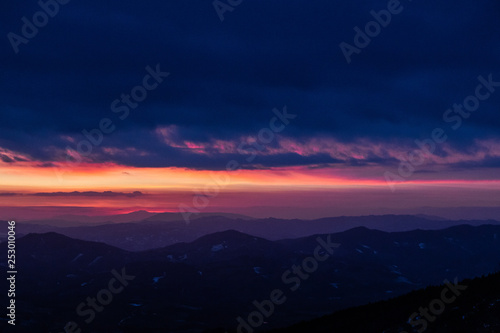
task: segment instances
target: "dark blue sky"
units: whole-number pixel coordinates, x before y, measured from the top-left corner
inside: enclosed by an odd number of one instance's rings
[[[227,160],[238,155],[237,151],[221,151],[214,142],[239,142],[244,136],[255,136],[273,117],[272,109],[287,106],[289,112],[298,115],[282,134],[291,141],[309,145],[316,138],[357,145],[363,140],[376,144],[399,145],[402,150],[414,148],[413,140],[427,138],[435,127],[447,129],[449,149],[438,150],[444,156],[452,151],[474,154],[477,141],[499,140],[500,91],[481,103],[481,107],[455,132],[442,119],[445,110],[474,92],[479,74],[500,81],[500,5],[498,1],[427,0],[401,1],[403,9],[348,65],[339,47],[340,42],[353,43],[355,25],[363,28],[372,18],[369,11],[386,9],[388,1],[280,1],[246,0],[229,12],[222,23],[210,1],[70,1],[26,44],[21,44],[16,55],[7,37],[9,31],[21,35],[22,16],[30,18],[41,9],[35,0],[3,4],[0,26],[3,37],[1,44],[0,147],[6,152],[15,152],[17,158],[49,163],[64,160],[65,147],[84,138],[80,131],[96,128],[103,117],[111,118],[117,127],[90,156],[95,163],[108,162],[136,166],[180,166],[211,169],[223,168]],[[394,154],[382,151],[363,158],[342,159],[329,151],[301,154],[290,152],[277,140],[269,144],[269,151],[258,160],[258,167],[348,163],[352,166],[365,163],[396,164]],[[123,121],[109,109],[111,102],[141,83],[147,67],[157,65],[171,74]],[[500,166],[495,146],[480,159],[458,159],[452,167]],[[172,129],[168,144],[158,136],[158,128]],[[187,141],[206,147],[205,153],[183,147]],[[104,148],[120,149],[122,154],[113,154]],[[12,155],[5,154],[4,161],[16,162]]]

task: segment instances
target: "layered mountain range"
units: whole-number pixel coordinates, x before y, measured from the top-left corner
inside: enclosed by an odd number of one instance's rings
[[[309,321],[288,329],[324,332],[323,327],[346,327],[353,318],[371,318],[371,312],[387,308],[390,313],[377,319],[384,332],[404,326],[415,308],[429,303],[435,293],[428,290],[416,296],[402,296],[411,292],[448,281],[459,281],[493,273],[500,269],[500,226],[495,223],[479,225],[479,221],[447,221],[426,219],[429,227],[439,230],[382,231],[360,226],[337,232],[353,221],[391,230],[414,228],[424,217],[401,216],[338,218],[312,221],[254,220],[230,217],[207,216],[183,225],[183,221],[147,221],[79,227],[30,226],[34,228],[55,228],[62,233],[51,231],[20,235],[16,245],[18,268],[16,298],[19,321],[15,332],[63,332],[69,323],[83,332],[245,332],[277,329]],[[388,301],[372,308],[363,308],[369,302]],[[239,224],[239,230],[212,231]],[[27,232],[28,225],[18,224],[17,232]],[[310,321],[342,310],[349,315],[337,314]],[[6,268],[8,258],[1,258],[0,265]],[[306,226],[310,227],[306,235],[298,236]],[[0,246],[7,254],[7,245],[4,241]],[[138,226],[148,231],[141,235]],[[271,312],[269,300],[275,300]],[[359,325],[359,332],[369,326]],[[412,297],[417,297],[421,302],[414,303]],[[471,291],[469,297],[480,297]],[[190,235],[191,230],[197,230],[198,234]],[[496,295],[492,290],[491,303]],[[458,314],[468,310],[460,308]],[[82,239],[101,240],[96,242]]]

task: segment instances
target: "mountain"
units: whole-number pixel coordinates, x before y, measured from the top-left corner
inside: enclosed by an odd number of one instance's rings
[[[206,235],[188,243],[181,243],[141,252],[129,252],[109,245],[72,239],[55,233],[32,234],[18,239],[16,261],[21,269],[16,282],[18,311],[23,316],[16,332],[61,332],[67,321],[75,321],[83,331],[110,332],[201,332],[219,327],[233,332],[238,325],[237,317],[247,321],[249,314],[258,310],[257,305],[269,300],[273,291],[280,290],[286,299],[258,329],[262,330],[283,327],[320,317],[336,311],[377,301],[390,299],[430,285],[438,285],[445,279],[472,278],[493,272],[500,268],[500,226],[485,225],[481,226],[458,226],[442,230],[389,233],[360,227],[333,234],[321,234],[295,239],[273,241],[231,230]],[[110,288],[110,282],[118,276],[130,276],[130,281],[90,323],[85,322],[86,316],[80,316],[76,309],[80,304]],[[7,258],[0,258],[0,266],[6,269]],[[7,243],[0,243],[0,251],[7,251]]]
[[[490,332],[495,333],[500,331],[500,273],[487,276],[458,282],[463,291],[459,290],[456,295],[451,292],[445,293],[446,298],[451,304],[442,301],[442,292],[451,289],[446,284],[425,288],[393,299],[344,310],[310,321],[304,322],[282,329],[273,330],[269,333],[293,333],[297,332],[324,333],[336,332],[341,333],[356,333],[375,332],[394,333],[424,331],[430,333]],[[429,309],[429,317],[419,311],[419,308],[431,308],[431,303],[438,307],[433,311]],[[439,300],[445,305],[443,311],[439,306]],[[418,314],[413,321],[409,318],[414,314]],[[456,281],[450,281],[454,286]]]
[[[152,258],[167,258],[169,261],[176,262],[182,261],[188,264],[200,266],[215,262],[219,262],[247,258],[262,258],[269,257],[271,252],[275,256],[281,255],[285,256],[288,254],[281,245],[265,239],[252,236],[233,230],[229,230],[204,236],[190,243],[180,243],[159,249],[152,250],[145,252]]]
[[[51,227],[66,227],[89,226],[93,226],[107,224],[112,224],[137,222],[145,221],[150,222],[159,221],[163,222],[184,221],[183,213],[153,213],[143,210],[141,210],[125,214],[93,216],[81,215],[58,215],[49,219],[40,219],[20,220],[16,221],[24,224],[45,226],[47,230],[51,230]],[[254,218],[245,215],[226,213],[200,213],[190,215],[190,221],[202,218],[211,217],[222,217],[234,219],[250,220]]]
[[[470,225],[495,224],[500,224],[498,221],[461,220],[457,221],[439,220],[407,215],[362,216],[358,217],[337,217],[314,220],[287,220],[270,218],[260,219],[230,218],[226,216],[213,215],[201,216],[188,224],[184,221],[167,220],[177,215],[170,213],[156,215],[140,222],[71,227],[60,227],[17,223],[17,232],[21,234],[47,232],[51,231],[66,235],[73,238],[106,243],[130,251],[139,251],[157,248],[182,242],[190,242],[202,236],[221,231],[234,230],[269,240],[292,239],[317,234],[322,234],[340,232],[356,227],[365,227],[378,230],[392,232],[410,231],[415,229],[432,230],[437,230],[464,224]],[[161,221],[149,220],[159,218]]]
[[[117,264],[124,264],[127,260],[128,252],[102,243],[82,241],[74,239],[55,233],[47,233],[43,234],[31,234],[16,240],[16,261],[22,273],[18,275],[21,281],[32,282],[25,285],[23,292],[31,291],[35,294],[43,293],[47,289],[44,283],[51,285],[57,284],[65,288],[79,285],[101,271]],[[7,253],[7,243],[1,243],[0,248]],[[0,265],[6,266],[6,260],[1,260]],[[25,276],[29,272],[30,276]]]
[[[156,213],[152,213],[142,210],[124,214],[95,216],[79,215],[59,215],[49,219],[21,221],[22,223],[31,224],[62,227],[79,226],[87,226],[91,224],[126,223],[130,222],[141,221],[156,215]]]
[[[152,213],[144,210],[139,210],[131,213],[114,215],[95,216],[75,215],[64,215],[56,216],[55,219],[70,221],[88,223],[103,223],[107,222],[118,223],[124,223],[136,221],[140,221],[151,217],[157,215],[156,213]]]
[[[255,218],[244,215],[218,212],[213,213],[199,213],[190,215],[189,219],[192,220],[209,217],[222,217],[231,219],[251,220]],[[184,217],[182,213],[159,213],[144,219],[144,221],[148,221],[152,222],[157,221],[163,222],[178,221],[184,221]]]

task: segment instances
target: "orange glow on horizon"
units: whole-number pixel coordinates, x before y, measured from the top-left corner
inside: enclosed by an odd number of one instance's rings
[[[324,188],[387,187],[387,183],[380,172],[371,171],[372,178],[360,178],[356,175],[347,173],[342,169],[311,169],[304,167],[293,167],[249,170],[243,169],[229,172],[220,171],[195,170],[183,168],[142,168],[126,167],[113,164],[80,164],[72,168],[64,167],[62,163],[60,167],[46,167],[42,168],[28,165],[18,166],[4,165],[0,167],[0,184],[1,192],[49,192],[62,191],[66,192],[77,191],[147,191],[151,192],[180,191],[190,190],[207,186],[215,186],[227,191],[238,190],[257,191],[285,188],[299,189],[310,188],[319,189]],[[394,182],[395,186],[455,185],[462,186],[474,186],[487,187],[491,185],[498,186],[500,180],[440,179],[410,179],[402,183]]]

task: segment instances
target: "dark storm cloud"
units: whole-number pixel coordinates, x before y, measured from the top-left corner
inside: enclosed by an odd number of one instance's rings
[[[15,161],[15,160],[5,155],[0,154],[0,158],[3,162],[8,163],[14,163]]]
[[[242,136],[253,136],[270,121],[272,108],[287,105],[290,112],[300,116],[284,130],[283,135],[302,140],[322,134],[343,142],[364,138],[374,141],[395,141],[411,144],[414,139],[424,137],[437,126],[449,126],[441,119],[445,110],[474,92],[478,76],[491,74],[500,82],[500,27],[497,23],[500,5],[493,1],[401,1],[405,11],[393,17],[391,23],[348,65],[338,45],[342,42],[353,43],[355,25],[362,28],[372,18],[368,12],[387,8],[387,1],[342,2],[282,0],[270,2],[260,0],[243,2],[221,23],[210,1],[129,1],[72,1],[61,7],[58,14],[15,54],[6,37],[1,44],[0,147],[27,155],[36,160],[48,163],[66,158],[60,152],[69,144],[65,137],[83,140],[82,130],[96,128],[103,117],[111,118],[117,127],[94,152],[93,161],[108,161],[137,166],[179,166],[213,169],[241,156],[215,153],[206,155],[166,146],[150,134],[159,126],[177,125],[184,140],[208,143],[211,139],[238,140]],[[470,146],[474,139],[498,137],[500,102],[500,89],[470,117],[459,131],[450,134],[449,145]],[[158,64],[172,74],[122,121],[110,109],[110,103],[142,82],[146,67]],[[323,154],[308,156],[280,154],[260,157],[245,167],[262,167],[338,163],[335,159]],[[39,8],[35,0],[5,5],[0,31],[5,37],[9,31],[20,34],[22,15],[30,18]],[[121,149],[133,147],[148,154],[143,157],[134,154],[110,156],[102,151],[105,146]],[[352,159],[351,166],[369,162]],[[370,163],[393,163],[375,158]],[[1,159],[6,163],[10,157],[2,155]]]

